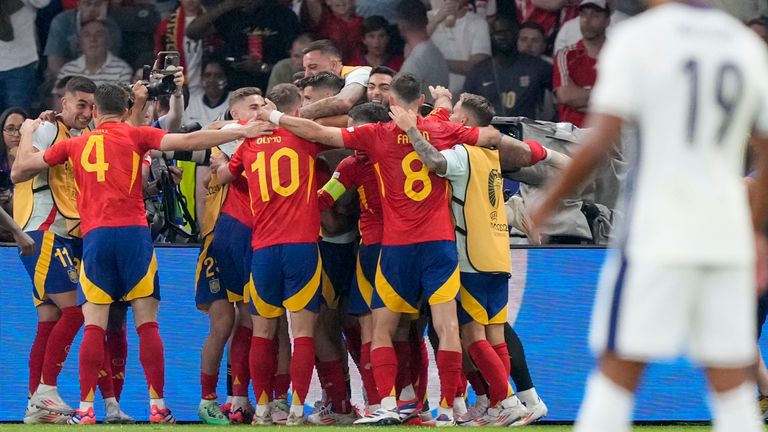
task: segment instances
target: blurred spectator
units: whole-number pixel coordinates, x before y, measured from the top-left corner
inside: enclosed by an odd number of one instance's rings
[[[302,107],[318,101],[338,94],[344,86],[344,80],[332,73],[324,71],[302,79],[296,84],[302,91]]]
[[[201,75],[201,70],[203,55],[213,53],[213,47],[207,47],[211,41],[209,37],[198,40],[191,40],[185,33],[186,26],[204,12],[199,0],[181,0],[179,7],[167,18],[163,20],[157,28],[155,39],[155,53],[162,51],[178,51],[180,58],[180,66],[184,67],[188,89],[191,95],[196,95],[202,92]]]
[[[470,2],[470,6],[476,14],[486,19],[489,23],[492,22],[497,13],[497,0],[475,0]],[[445,1],[446,0],[430,0],[431,10],[435,11],[441,8]],[[501,0],[502,5],[507,2],[505,0]]]
[[[405,60],[399,73],[412,73],[422,82],[422,92],[429,103],[433,102],[429,89],[429,85],[449,87],[449,74],[448,65],[441,51],[430,38],[427,31],[428,21],[426,7],[420,0],[401,0],[397,7],[398,21],[398,29],[406,43],[405,54]]]
[[[583,0],[579,6],[580,14],[580,23],[583,39],[576,44],[568,47],[556,53],[554,68],[553,87],[558,100],[558,110],[560,121],[569,122],[579,127],[583,126],[589,101],[591,90],[596,80],[596,68],[597,57],[606,39],[606,30],[610,22],[610,12],[606,0]]]
[[[38,9],[47,6],[51,0],[1,0],[0,5],[0,112],[11,106],[17,106],[27,110],[31,104],[31,99],[35,92],[35,72],[38,59],[35,31],[35,20]]]
[[[358,15],[364,18],[372,16],[382,16],[392,25],[396,24],[397,20],[397,7],[399,0],[356,0],[356,11]]]
[[[372,70],[369,78],[367,92],[367,98],[368,102],[379,103],[389,107],[389,96],[391,83],[395,75],[395,71],[384,66],[380,66]]]
[[[79,35],[83,54],[76,59],[66,63],[62,67],[58,75],[58,80],[68,76],[84,76],[91,79],[97,86],[106,83],[129,83],[132,76],[133,70],[126,62],[109,52],[110,38],[108,27],[104,21],[98,20],[93,20],[82,25]]]
[[[285,83],[292,83],[294,74],[303,71],[303,51],[312,41],[312,37],[305,33],[298,36],[292,43],[288,58],[278,61],[272,69],[267,88],[267,93],[273,87],[278,84]]]
[[[548,49],[552,46],[560,24],[578,16],[578,8],[579,0],[516,0],[518,22],[523,23],[529,21],[535,22],[542,26],[545,32],[545,37]]]
[[[751,28],[756,34],[768,44],[768,16],[764,16],[757,18],[753,19],[747,22],[747,26]]]
[[[204,92],[195,96],[190,95],[189,103],[183,115],[183,125],[188,127],[194,123],[199,123],[203,128],[224,114],[228,111],[229,86],[229,74],[228,65],[222,60],[218,58],[210,58],[203,61],[201,81]]]
[[[66,76],[59,80],[48,80],[40,86],[40,90],[38,95],[40,99],[39,111],[44,111],[51,110],[59,114],[62,110],[61,98],[64,97],[66,85],[73,76]]]
[[[429,20],[428,31],[432,40],[446,59],[450,73],[449,88],[454,95],[461,90],[467,75],[475,65],[491,56],[491,47],[488,24],[484,17],[469,10],[469,0],[445,0],[440,9],[428,12]]]
[[[122,40],[122,33],[117,23],[111,18],[107,16],[108,0],[80,0],[76,9],[65,10],[54,18],[51,24],[44,52],[47,58],[47,75],[52,78],[57,77],[63,64],[75,59],[82,54],[80,39],[80,33],[83,24],[94,20],[102,20],[106,22],[111,43],[108,50],[119,56]]]
[[[113,0],[110,9],[110,16],[119,24],[123,37],[123,41],[119,56],[129,61],[130,65],[134,68],[153,63],[155,40],[155,32],[161,20],[153,0]]]
[[[743,22],[744,22],[757,16],[768,16],[768,3],[764,0],[710,0],[708,3],[727,12]]]
[[[269,72],[272,66],[286,56],[292,42],[299,33],[300,26],[296,15],[288,8],[277,3],[273,0],[225,0],[190,23],[185,33],[191,40],[201,40],[204,36],[217,33],[223,41],[223,54],[228,58],[232,59],[234,71],[230,78],[233,89],[248,86],[266,87]]]
[[[561,25],[556,37],[554,44],[554,48],[553,52],[556,53],[562,49],[575,44],[582,39],[580,17],[576,16]],[[609,27],[622,21],[629,17],[627,14],[619,10],[615,10],[612,6],[612,4],[617,2],[609,0],[607,3],[612,12],[611,15]]]
[[[499,15],[491,25],[494,57],[487,59],[475,66],[468,77],[463,90],[466,92],[484,96],[493,104],[497,115],[502,116],[522,116],[534,119],[551,119],[554,114],[554,108],[545,106],[545,94],[552,86],[552,66],[544,60],[518,51],[517,46],[518,25],[516,21]]]
[[[3,111],[0,115],[0,125],[2,128],[2,134],[0,137],[0,205],[9,215],[13,214],[12,210],[13,196],[13,185],[10,179],[11,166],[13,165],[21,138],[20,128],[27,115],[25,111],[18,107],[12,107]]]
[[[392,49],[390,45],[390,31],[388,22],[382,16],[369,16],[363,21],[361,30],[363,47],[352,60],[347,63],[357,66],[370,66],[372,67],[385,66],[397,72],[402,65],[404,60],[402,55],[392,53]]]
[[[305,0],[304,5],[307,12],[309,27],[318,39],[326,39],[331,40],[341,52],[343,63],[348,64],[350,60],[358,56],[361,48],[360,39],[354,36],[361,34],[361,27],[364,19],[356,14],[354,0]]]
[[[551,58],[543,56],[546,49],[546,43],[544,33],[544,29],[537,23],[530,21],[521,24],[517,42],[517,47],[518,51],[535,57],[539,57],[550,62],[551,64]]]

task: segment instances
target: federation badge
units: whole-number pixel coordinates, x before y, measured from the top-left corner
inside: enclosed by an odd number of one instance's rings
[[[530,85],[530,76],[526,76],[521,76],[520,79],[520,87],[529,87]]]
[[[211,279],[209,282],[209,289],[211,293],[215,294],[219,292],[220,290],[220,284],[219,279]]]
[[[78,279],[78,274],[77,270],[73,269],[69,269],[68,271],[67,269],[68,276],[71,282],[73,283],[77,283],[79,278]]]

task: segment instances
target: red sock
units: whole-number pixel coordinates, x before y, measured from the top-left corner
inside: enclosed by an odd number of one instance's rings
[[[103,352],[104,346],[105,330],[96,325],[86,325],[81,343],[79,358],[79,373],[80,377],[81,401],[89,402],[93,402],[96,386],[99,378],[99,374],[104,358]]]
[[[103,400],[104,399],[115,397],[114,384],[112,379],[111,358],[109,351],[104,346],[102,365],[99,372],[98,386],[102,395]]]
[[[371,350],[371,361],[373,369],[373,373],[381,400],[386,397],[395,396],[395,386],[398,368],[397,356],[393,347],[381,347]]]
[[[294,348],[290,366],[290,375],[292,379],[293,394],[292,405],[300,405],[304,404],[309,388],[314,367],[314,339],[311,337],[298,337],[294,339]]]
[[[506,377],[510,377],[511,373],[511,363],[508,348],[506,342],[502,342],[502,343],[495,345],[492,347],[501,361],[505,369]]]
[[[466,393],[467,385],[467,379],[465,374],[464,374],[462,370],[459,375],[459,380],[457,384],[456,392],[455,397],[464,397]]]
[[[252,381],[253,390],[256,398],[257,404],[264,405],[268,404],[271,400],[272,392],[272,377],[274,373],[274,354],[273,356],[274,345],[272,340],[255,336],[252,336],[249,356],[250,370],[250,374]]]
[[[160,399],[164,397],[164,352],[162,340],[159,334],[159,326],[157,322],[147,322],[138,327],[137,331],[139,338],[139,358],[145,373],[146,380],[148,385],[149,393],[151,399]]]
[[[415,363],[412,361],[411,354],[411,346],[409,341],[393,341],[394,349],[396,354],[398,365],[397,375],[395,383],[396,393],[399,398],[402,389],[413,383],[412,382],[412,367]]]
[[[353,325],[349,326],[344,329],[344,340],[349,354],[352,358],[356,365],[359,365],[361,360],[361,348],[362,344],[361,337],[361,328],[359,322],[355,321]]]
[[[483,376],[487,378],[489,389],[488,393],[490,401],[490,406],[493,407],[506,398],[508,394],[509,384],[508,379],[509,375],[505,374],[504,367],[494,350],[487,341],[483,339],[475,342],[469,347],[468,351],[472,359],[479,369]]]
[[[462,353],[452,351],[438,350],[436,359],[440,383],[440,407],[449,408],[453,408],[453,402],[460,377],[462,362]]]
[[[468,380],[472,388],[476,395],[480,396],[487,395],[488,389],[487,384],[481,374],[478,370],[474,370],[466,374]]]
[[[201,398],[205,400],[216,400],[217,396],[218,374],[211,375],[201,372],[200,380],[201,384]]]
[[[232,378],[232,396],[248,396],[248,383],[250,379],[250,372],[249,351],[252,345],[252,329],[244,326],[238,326],[233,336],[230,351],[230,358]]]
[[[62,309],[60,318],[56,323],[48,339],[46,347],[42,370],[41,383],[53,386],[57,386],[57,379],[69,352],[73,340],[83,324],[84,319],[80,308],[76,306],[73,306]]]
[[[420,362],[419,367],[413,369],[417,369],[418,375],[416,389],[418,399],[424,404],[427,400],[427,391],[429,371],[429,359],[426,342],[423,336],[418,336],[418,341],[420,356]]]
[[[371,342],[366,343],[361,345],[359,370],[365,391],[367,402],[369,405],[380,404],[381,400],[376,384],[371,363]]]
[[[125,376],[127,353],[128,349],[127,344],[127,332],[125,326],[117,330],[107,330],[107,335],[105,349],[110,352],[113,385],[115,396],[119,402],[125,380]]]
[[[272,384],[273,388],[273,394],[275,399],[287,399],[287,395],[291,380],[290,374],[278,374],[274,375]]]
[[[340,359],[335,361],[321,362],[316,363],[318,377],[322,388],[326,393],[328,400],[333,404],[334,412],[341,413],[349,413],[351,409],[351,405],[347,393],[345,378],[344,368]]]
[[[34,394],[40,382],[45,354],[45,350],[49,336],[53,329],[56,323],[55,321],[43,321],[38,323],[36,334],[30,351],[29,362],[29,395]]]

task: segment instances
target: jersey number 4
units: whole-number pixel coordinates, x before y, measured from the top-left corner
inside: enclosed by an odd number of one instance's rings
[[[717,133],[717,142],[721,143],[728,131],[734,117],[734,112],[743,95],[744,85],[742,72],[735,64],[726,62],[718,66],[716,74],[715,91],[715,99],[723,114]],[[700,83],[700,63],[694,59],[689,59],[684,66],[684,72],[689,77],[690,100],[687,124],[687,140],[690,145],[695,142],[698,117],[699,113]]]
[[[104,182],[109,165],[105,160],[104,147],[104,139],[103,135],[93,135],[89,137],[81,156],[80,164],[86,172],[95,172],[97,175],[97,182]],[[95,149],[95,162],[91,162],[91,156]]]

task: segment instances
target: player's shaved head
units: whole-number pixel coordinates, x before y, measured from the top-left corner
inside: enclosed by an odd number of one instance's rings
[[[421,82],[413,73],[406,73],[396,77],[392,82],[390,89],[391,93],[390,98],[394,97],[395,101],[399,101],[402,103],[394,105],[410,105],[419,103],[419,99],[422,97],[421,92]]]
[[[65,86],[65,92],[69,93],[84,92],[82,93],[95,94],[97,87],[93,81],[88,78],[80,76],[72,76],[67,82]]]
[[[107,115],[113,115],[120,116],[124,115],[129,108],[131,95],[127,89],[122,86],[115,84],[101,84],[96,90],[94,94],[94,100],[96,108],[100,117]]]
[[[349,117],[355,125],[383,122],[388,122],[390,119],[388,109],[383,105],[378,103],[368,102],[353,107],[348,113]]]
[[[296,85],[285,83],[283,84],[279,84],[274,86],[267,95],[267,98],[275,104],[278,110],[287,113],[293,113],[300,108],[302,99],[301,91]]]

